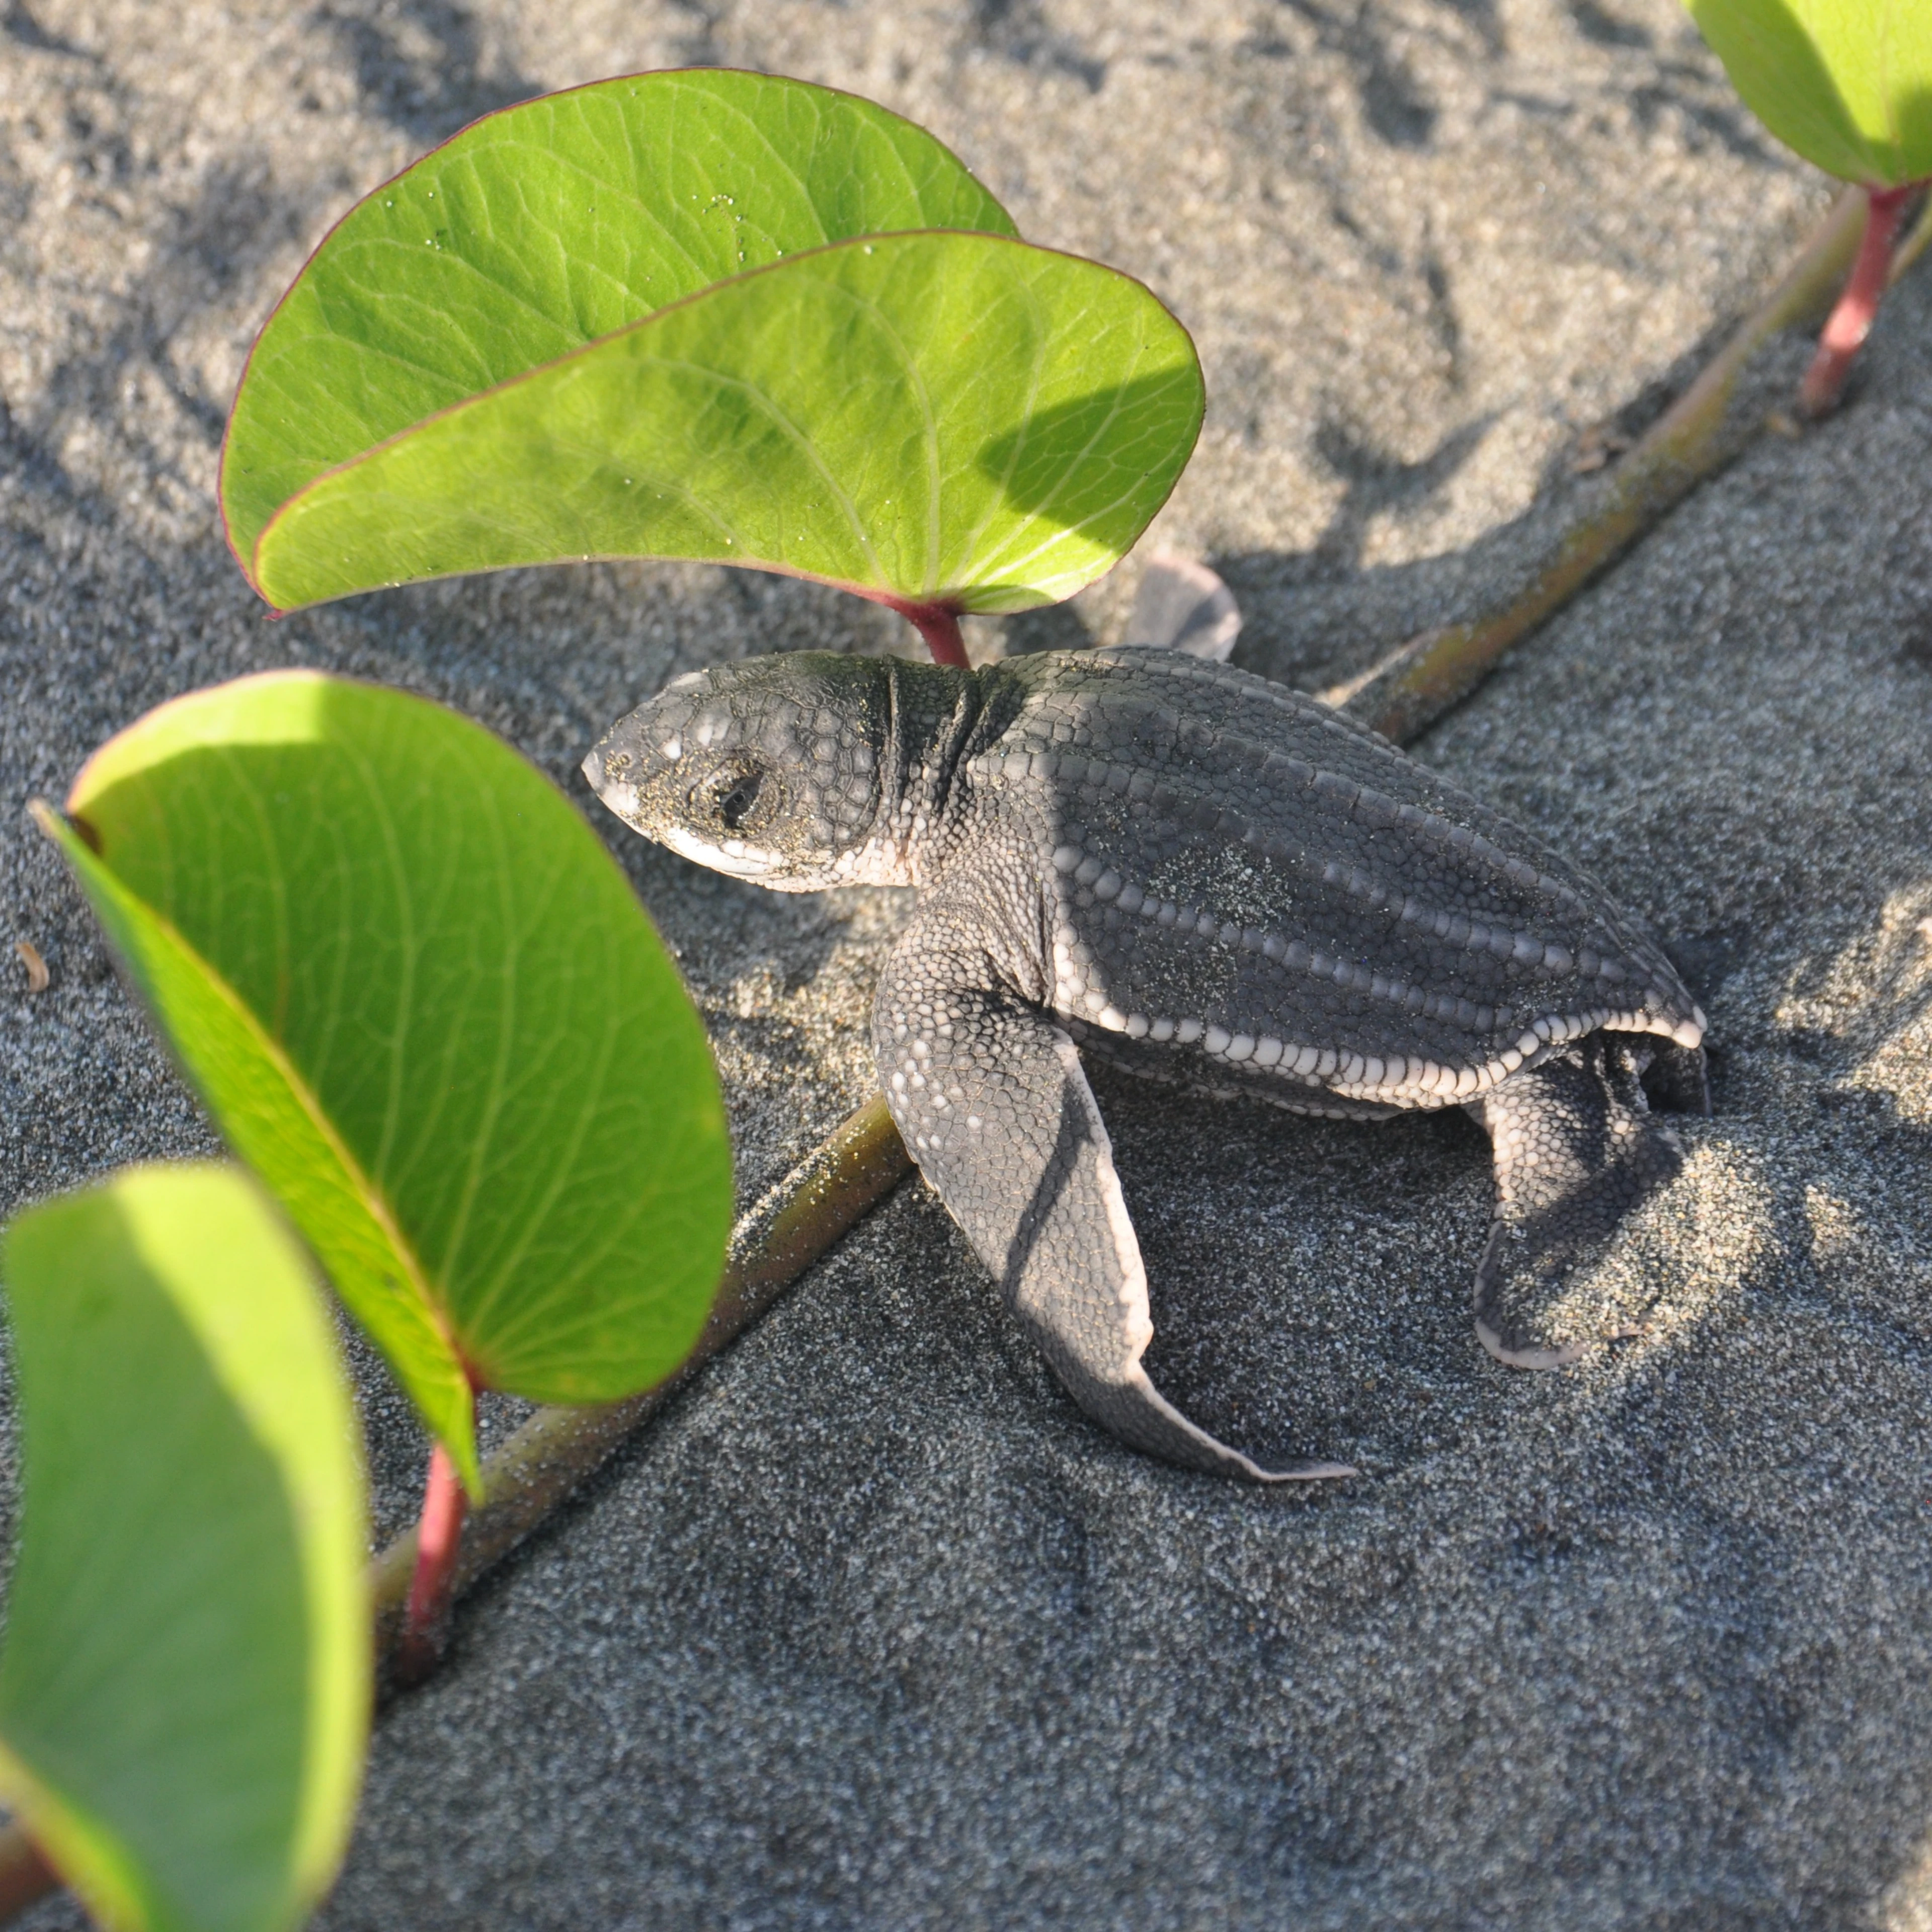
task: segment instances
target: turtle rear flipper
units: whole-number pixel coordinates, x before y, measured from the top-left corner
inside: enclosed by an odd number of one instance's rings
[[[1646,1038],[1639,1050],[1639,1059],[1648,1050],[1649,1064],[1641,1069],[1644,1093],[1652,1105],[1707,1118],[1712,1114],[1706,1052],[1702,1046],[1688,1048],[1654,1036]]]
[[[1474,1298],[1478,1336],[1492,1354],[1512,1366],[1547,1370],[1576,1360],[1586,1344],[1562,1334],[1562,1307],[1573,1273],[1602,1252],[1625,1215],[1676,1174],[1684,1157],[1675,1133],[1650,1112],[1640,1076],[1648,1060],[1647,1040],[1599,1033],[1508,1080],[1470,1108],[1492,1138],[1497,1186],[1496,1219],[1477,1271]]]

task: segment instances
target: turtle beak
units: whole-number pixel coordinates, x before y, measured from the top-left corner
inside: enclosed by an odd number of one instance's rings
[[[581,768],[592,788],[609,808],[636,830],[655,837],[656,830],[646,821],[644,800],[650,795],[655,782],[675,766],[683,754],[685,730],[695,708],[689,693],[668,689],[620,721],[585,757]]]
[[[614,731],[601,741],[583,760],[581,769],[592,790],[610,810],[628,823],[636,825],[638,798],[636,784],[628,778],[626,769],[629,761],[621,754],[618,734]]]

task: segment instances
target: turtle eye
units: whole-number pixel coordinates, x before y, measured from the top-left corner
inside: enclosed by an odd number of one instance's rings
[[[737,765],[713,774],[700,788],[700,801],[704,815],[727,832],[736,832],[753,813],[765,784],[766,772],[756,765]]]
[[[727,830],[737,830],[755,801],[762,783],[763,773],[754,771],[740,778],[718,802],[716,808],[718,818]]]

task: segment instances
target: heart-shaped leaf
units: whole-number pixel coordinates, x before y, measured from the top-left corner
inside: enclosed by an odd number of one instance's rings
[[[552,1402],[610,1400],[661,1381],[688,1352],[719,1276],[731,1205],[729,1148],[710,1048],[676,972],[616,865],[576,812],[545,778],[488,732],[434,704],[349,681],[293,671],[248,679],[166,704],[104,746],[77,778],[64,826],[43,808],[111,938],[224,1134],[277,1194],[474,1490],[471,1382]]]
[[[288,608],[404,580],[584,556],[657,556],[752,565],[832,582],[896,605],[1006,612],[1064,598],[1112,567],[1166,499],[1193,446],[1204,404],[1200,370],[1187,334],[1141,284],[1098,265],[990,236],[919,233],[840,244],[722,284],[545,368],[446,412],[310,484],[276,513],[256,548],[258,586]]]
[[[355,1417],[328,1319],[302,1251],[254,1187],[234,1169],[199,1166],[138,1169],[23,1215],[8,1233],[4,1266],[14,1348],[23,1478],[20,1538],[0,1663],[0,1787],[62,1875],[114,1932],[277,1932],[298,1924],[337,1868],[352,1814],[370,1702],[366,1508]]]
[[[319,476],[433,415],[562,356],[724,278],[833,241],[884,232],[937,227],[1015,233],[1010,219],[949,151],[920,128],[870,102],[800,82],[727,70],[643,74],[599,82],[504,110],[468,128],[358,204],[326,238],[262,332],[237,395],[224,449],[220,492],[232,544],[250,574],[256,538],[276,508]]]
[[[1773,134],[1823,170],[1845,180],[1879,188],[1900,187],[1932,176],[1932,7],[1924,0],[1688,0],[1692,15],[1744,100]]]

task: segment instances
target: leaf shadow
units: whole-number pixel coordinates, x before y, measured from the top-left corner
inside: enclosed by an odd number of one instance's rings
[[[1177,482],[1193,442],[1175,462],[1174,424],[1187,420],[1199,406],[1200,380],[1191,364],[1106,386],[1036,411],[984,441],[973,461],[980,475],[1000,486],[1005,506],[1058,533],[1079,528],[1135,535],[1166,496],[1154,500],[1133,482],[1169,466]]]
[[[1430,512],[1477,453],[1497,417],[1487,414],[1456,426],[1422,458],[1409,461],[1380,450],[1345,424],[1327,422],[1316,432],[1315,454],[1343,484],[1340,497],[1319,536],[1301,550],[1216,552],[1207,559],[1238,598],[1244,624],[1234,658],[1241,666],[1304,688],[1319,689],[1366,671],[1397,646],[1429,630],[1484,617],[1520,596],[1558,555],[1567,537],[1616,487],[1614,466],[1585,471],[1572,463],[1579,450],[1606,436],[1622,444],[1634,442],[1686,387],[1732,331],[1730,322],[1715,325],[1660,378],[1647,384],[1604,421],[1581,433],[1555,454],[1532,499],[1518,514],[1458,548],[1393,563],[1362,563],[1370,527],[1378,521],[1404,522]],[[1809,354],[1809,344],[1793,333],[1758,358],[1741,381],[1733,420],[1754,422],[1790,393]]]
[[[970,15],[973,37],[980,45],[1019,65],[1064,74],[1080,81],[1090,94],[1099,94],[1106,82],[1109,62],[1087,51],[1077,41],[1052,28],[1038,0],[970,0]]]
[[[22,45],[34,50],[98,60],[78,45],[43,27],[23,0],[9,0],[4,12],[0,12],[0,32]]]
[[[1392,21],[1382,26],[1372,6],[1327,7],[1311,0],[1282,0],[1283,4],[1314,29],[1322,45],[1341,55],[1354,71],[1366,122],[1374,134],[1388,146],[1398,149],[1427,150],[1432,145],[1440,111],[1414,71],[1407,44],[1410,37]],[[1502,40],[1492,0],[1474,0],[1458,9],[1485,44],[1498,51]]]
[[[1449,430],[1433,450],[1414,461],[1406,461],[1378,449],[1370,439],[1336,418],[1319,424],[1314,436],[1315,452],[1331,470],[1345,480],[1345,490],[1313,550],[1330,568],[1352,573],[1360,571],[1370,526],[1378,517],[1412,512],[1432,502],[1474,457],[1497,417],[1492,410]]]
[[[482,115],[536,97],[543,88],[494,55],[470,10],[448,0],[326,0],[309,16],[310,24],[326,31],[352,66],[364,105],[404,133],[427,146],[442,141]]]

